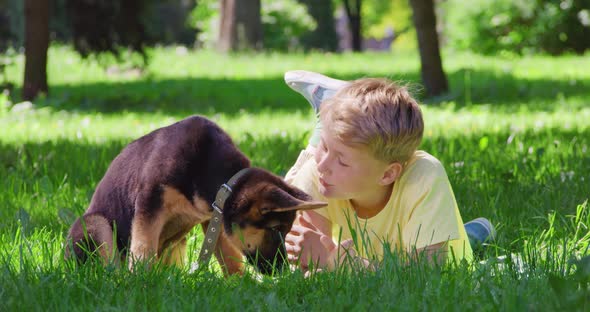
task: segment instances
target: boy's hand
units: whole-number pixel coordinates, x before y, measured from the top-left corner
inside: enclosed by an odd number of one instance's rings
[[[336,249],[336,245],[330,237],[320,231],[308,218],[306,214],[303,214],[298,217],[299,224],[294,224],[285,238],[285,243],[289,261],[293,264],[299,264],[303,270],[307,270],[311,262],[316,267],[325,267],[334,249]]]
[[[290,232],[285,239],[288,256],[288,260],[293,264],[299,264],[304,271],[308,271],[311,262],[316,270],[324,268],[333,269],[338,263],[344,259],[346,253],[355,252],[352,248],[353,244],[352,240],[347,240],[341,243],[339,249],[337,244],[333,242],[332,238],[324,233],[314,225],[307,214],[302,214],[299,218],[299,224],[294,224]]]

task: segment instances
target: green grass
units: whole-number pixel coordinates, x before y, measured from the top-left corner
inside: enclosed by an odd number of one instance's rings
[[[0,95],[0,310],[194,310],[198,309],[303,310],[397,309],[402,310],[588,310],[590,303],[590,262],[589,258],[590,192],[590,58],[581,56],[508,58],[488,57],[448,51],[443,56],[452,91],[447,96],[423,102],[426,129],[422,148],[443,161],[465,221],[483,215],[491,220],[500,232],[495,246],[487,250],[483,258],[514,254],[525,260],[523,269],[508,262],[453,268],[432,268],[420,263],[406,267],[389,258],[377,272],[339,272],[319,274],[305,279],[300,272],[280,274],[268,279],[249,274],[224,280],[217,272],[189,272],[189,267],[180,270],[165,268],[135,272],[92,266],[77,268],[63,261],[61,244],[72,220],[86,209],[95,187],[116,154],[130,141],[150,131],[195,113],[217,120],[255,164],[283,175],[303,148],[313,124],[313,114],[303,99],[283,84],[282,73],[290,69],[310,69],[345,79],[367,76],[382,76],[419,84],[419,62],[417,53],[321,55],[251,54],[224,56],[211,52],[181,53],[170,47],[152,51],[152,62],[141,76],[131,70],[108,74],[94,61],[84,61],[68,49],[54,46],[50,51],[48,70],[52,96],[36,101],[33,108],[19,111],[2,103],[6,96]],[[23,58],[19,55],[6,74],[18,86],[9,99],[16,105],[22,76]],[[189,241],[189,260],[195,261],[202,235],[197,228]]]

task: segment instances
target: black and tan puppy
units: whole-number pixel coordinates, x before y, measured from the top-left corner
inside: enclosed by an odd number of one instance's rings
[[[99,255],[105,262],[112,261],[115,257],[128,258],[130,267],[138,260],[158,259],[165,264],[182,264],[185,256],[186,236],[195,225],[202,224],[205,230],[212,215],[212,203],[220,186],[226,182],[241,169],[250,167],[250,161],[236,147],[229,136],[213,122],[203,117],[193,116],[171,125],[154,131],[130,143],[113,161],[96,189],[88,209],[72,226],[69,232],[65,257],[69,258],[73,256],[82,261],[92,252]],[[282,238],[290,230],[297,210],[321,208],[325,203],[311,202],[311,197],[300,190],[288,185],[279,177],[262,169],[252,168],[237,181],[232,193],[226,201],[223,213],[223,230],[217,244],[215,255],[227,274],[240,273],[243,267],[242,254],[265,274],[270,272],[272,262],[282,266],[286,254]]]

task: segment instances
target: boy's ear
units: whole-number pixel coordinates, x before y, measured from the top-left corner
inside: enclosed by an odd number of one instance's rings
[[[390,164],[389,164],[383,174],[380,181],[380,184],[385,186],[393,183],[400,177],[403,169],[403,167],[400,162],[395,162]]]

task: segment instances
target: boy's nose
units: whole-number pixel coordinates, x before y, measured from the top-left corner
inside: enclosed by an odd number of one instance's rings
[[[330,172],[328,164],[329,164],[328,154],[326,153],[324,153],[321,157],[319,162],[317,164],[317,169],[319,173],[325,174],[329,174]]]

